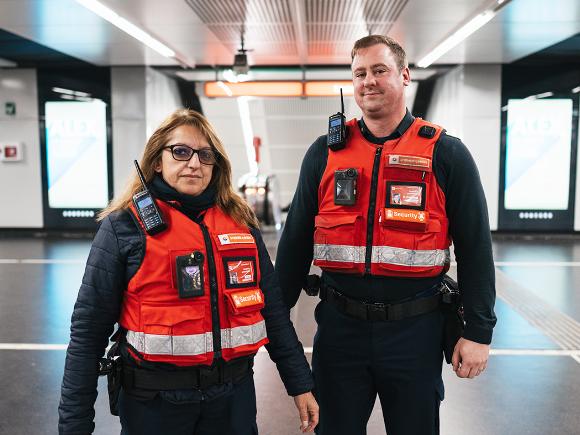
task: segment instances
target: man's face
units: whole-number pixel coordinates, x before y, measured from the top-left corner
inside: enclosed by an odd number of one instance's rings
[[[399,71],[395,57],[389,48],[383,44],[377,44],[372,46],[358,50],[353,60],[351,68],[352,69],[355,101],[366,117],[378,119],[387,117],[392,114],[398,114],[405,108],[404,87],[410,83],[410,75],[408,66]]]

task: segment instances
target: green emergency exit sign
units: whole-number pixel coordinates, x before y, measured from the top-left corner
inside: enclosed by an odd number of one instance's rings
[[[16,104],[13,102],[6,102],[5,105],[5,114],[8,116],[15,116],[16,114]]]

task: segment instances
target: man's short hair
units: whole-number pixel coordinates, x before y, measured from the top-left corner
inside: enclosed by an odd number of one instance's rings
[[[351,52],[351,62],[358,52],[358,50],[380,44],[386,45],[391,51],[395,57],[399,70],[402,71],[407,65],[406,54],[404,50],[398,42],[392,38],[382,35],[368,35],[356,41]]]

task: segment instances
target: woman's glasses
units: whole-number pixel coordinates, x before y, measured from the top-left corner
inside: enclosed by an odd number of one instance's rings
[[[194,149],[188,146],[184,145],[169,145],[164,147],[164,149],[170,149],[174,159],[180,161],[188,161],[192,158],[194,154],[197,154],[199,159],[200,163],[207,165],[214,165],[216,162],[216,155],[214,151],[210,148]]]

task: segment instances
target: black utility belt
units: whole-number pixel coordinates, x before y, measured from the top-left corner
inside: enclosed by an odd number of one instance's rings
[[[135,389],[140,389],[161,391],[193,388],[202,390],[212,386],[224,384],[229,382],[238,383],[248,376],[252,371],[253,363],[253,358],[245,358],[241,359],[217,364],[214,366],[202,366],[173,371],[153,370],[124,365],[122,372],[122,383],[123,387],[130,390]]]
[[[320,297],[323,301],[327,301],[337,308],[340,312],[346,315],[360,320],[377,321],[392,321],[401,320],[406,318],[428,313],[438,309],[442,301],[442,295],[439,293],[433,296],[419,298],[409,301],[396,304],[371,303],[350,298],[344,295],[332,286],[322,284],[320,291]]]

